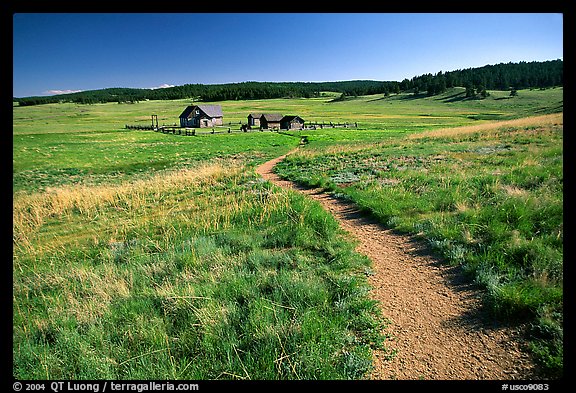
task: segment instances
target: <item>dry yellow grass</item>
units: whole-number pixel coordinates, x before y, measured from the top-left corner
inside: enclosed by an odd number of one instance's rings
[[[22,278],[15,283],[13,288],[15,296],[27,298],[35,296],[34,294],[42,292],[44,287],[60,291],[60,297],[51,299],[50,308],[51,314],[73,317],[80,322],[93,322],[103,315],[111,302],[115,299],[128,297],[133,285],[131,276],[121,273],[113,264],[104,264],[96,269],[78,266],[70,268],[60,266],[52,272],[45,272]]]
[[[16,194],[13,201],[13,243],[18,247],[31,248],[30,236],[34,233],[50,218],[64,218],[73,214],[78,214],[88,220],[96,219],[102,212],[103,208],[126,212],[138,212],[150,207],[159,206],[159,210],[171,208],[162,204],[165,194],[177,189],[181,189],[202,183],[208,187],[222,176],[237,173],[242,168],[235,166],[218,163],[216,164],[207,164],[199,168],[160,173],[150,179],[128,182],[118,185],[82,186],[65,186],[49,189],[45,192],[29,194]]]
[[[506,194],[512,197],[517,197],[521,198],[522,197],[526,197],[530,195],[529,191],[526,190],[512,185],[501,185],[501,187]]]
[[[544,127],[558,125],[563,125],[563,113],[556,113],[547,115],[535,116],[511,120],[490,122],[474,125],[439,129],[412,134],[407,137],[410,139],[435,138],[458,137],[476,133],[489,134],[493,134],[504,128],[511,128]]]
[[[129,297],[132,286],[131,282],[120,274],[114,266],[107,264],[97,271],[83,267],[78,267],[71,269],[65,277],[65,283],[62,287],[62,298],[63,304],[59,305],[64,308],[59,312],[75,317],[78,322],[93,322],[103,315],[108,309],[109,304],[115,299]]]
[[[132,245],[126,242],[125,232],[147,222],[153,222],[166,238],[177,235],[177,230],[171,220],[186,220],[191,225],[210,227],[216,222],[226,222],[221,217],[231,215],[238,206],[232,202],[233,196],[224,195],[220,200],[215,196],[207,193],[189,201],[181,201],[175,196],[182,190],[207,190],[224,177],[231,178],[243,171],[244,167],[219,163],[205,165],[199,168],[161,173],[150,179],[124,183],[119,185],[82,186],[74,187],[69,186],[53,188],[43,193],[15,195],[13,207],[13,235],[14,247],[13,264],[15,271],[27,270],[31,274],[14,282],[14,291],[17,296],[27,298],[47,287],[59,291],[59,296],[50,300],[50,313],[56,318],[71,317],[82,323],[93,323],[105,314],[114,300],[129,297],[133,287],[132,272],[125,271],[117,265],[117,261]],[[103,244],[101,258],[102,263],[95,266],[80,266],[70,263],[67,254],[72,244],[84,240],[96,245]],[[135,243],[143,247],[160,249],[166,245],[155,243],[154,239],[144,236]],[[49,258],[54,271],[35,274],[35,267],[45,258]],[[162,263],[141,266],[140,271],[151,276],[165,268]],[[97,219],[98,224],[91,224],[91,218]],[[55,220],[59,225],[51,226]]]

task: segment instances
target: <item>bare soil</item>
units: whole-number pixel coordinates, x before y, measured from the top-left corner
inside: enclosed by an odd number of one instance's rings
[[[371,297],[380,303],[383,317],[389,322],[384,331],[389,338],[385,343],[386,350],[379,350],[374,353],[374,369],[369,379],[382,380],[515,380],[538,379],[537,371],[527,352],[525,342],[522,337],[522,327],[503,326],[487,316],[482,307],[480,289],[463,276],[460,268],[448,265],[432,253],[424,242],[407,235],[395,233],[359,211],[353,204],[341,200],[318,189],[307,189],[280,178],[273,171],[274,166],[286,156],[281,156],[258,167],[257,172],[265,179],[279,186],[300,191],[317,201],[339,221],[342,228],[358,241],[357,251],[371,258],[373,274],[368,277],[371,288]]]

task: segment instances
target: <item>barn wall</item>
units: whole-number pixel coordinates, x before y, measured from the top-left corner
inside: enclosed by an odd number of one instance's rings
[[[301,123],[298,121],[291,121],[289,124],[289,128],[292,129],[298,129],[302,128],[302,123]]]
[[[259,126],[260,124],[260,118],[248,117],[248,124],[251,126]]]
[[[212,127],[213,125],[212,121],[210,118],[202,117],[203,118],[198,118],[198,127],[201,128],[205,128]]]
[[[299,129],[303,128],[304,123],[298,120],[298,119],[294,119],[290,121],[286,121],[281,124],[281,128],[284,129]]]
[[[280,122],[262,122],[261,124],[263,128],[271,129],[276,128],[280,128]]]
[[[180,118],[180,126],[183,127],[193,127],[195,126],[193,118]]]
[[[196,119],[196,120],[193,124],[193,126],[201,128],[207,128],[216,126],[221,125],[223,125],[223,120],[221,117],[213,118],[205,117],[201,117],[203,118]]]

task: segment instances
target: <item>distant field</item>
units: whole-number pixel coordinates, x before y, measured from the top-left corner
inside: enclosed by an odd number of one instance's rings
[[[150,124],[150,115],[157,114],[159,123],[174,124],[189,100],[90,105],[58,104],[13,108],[13,310],[14,376],[19,379],[317,379],[364,378],[371,366],[371,348],[386,345],[374,303],[367,298],[366,274],[370,262],[357,254],[332,217],[316,204],[295,193],[277,189],[254,174],[255,165],[294,149],[305,135],[309,143],[278,168],[282,175],[305,183],[321,185],[359,203],[390,226],[420,234],[447,255],[448,261],[464,264],[473,278],[487,288],[496,316],[533,319],[534,350],[552,373],[561,369],[562,305],[562,184],[562,115],[490,129],[489,122],[562,112],[563,89],[521,90],[516,98],[496,91],[484,100],[464,100],[464,90],[456,88],[439,97],[367,96],[332,102],[338,95],[328,93],[316,99],[288,99],[221,102],[225,122],[243,123],[250,112],[274,112],[299,115],[307,121],[358,122],[358,128],[296,131],[289,135],[265,132],[186,136],[123,129],[125,124]]]
[[[463,125],[475,120],[501,120],[563,111],[563,87],[544,90],[524,90],[516,97],[510,97],[508,92],[492,91],[487,99],[465,99],[464,88],[453,88],[443,95],[428,97],[409,94],[392,95],[388,97],[382,95],[351,97],[343,101],[331,102],[339,96],[325,92],[323,97],[308,99],[282,99],[214,102],[222,105],[225,123],[245,122],[249,112],[270,112],[286,114],[296,114],[308,121],[358,121],[362,126],[377,129],[393,129],[399,126],[411,131],[413,127],[443,125]],[[120,104],[114,103],[87,105],[65,103],[13,108],[13,131],[15,135],[24,134],[82,132],[120,130],[127,124],[151,124],[150,115],[157,114],[159,123],[171,124],[178,123],[178,116],[191,101],[187,100],[146,101],[135,104]]]
[[[157,114],[159,124],[178,124],[178,116],[190,102],[186,100],[169,101],[148,101],[135,104],[98,104],[94,105],[54,104],[26,107],[15,107],[13,111],[13,190],[42,188],[54,184],[90,183],[122,179],[156,170],[183,167],[209,158],[235,156],[257,162],[282,154],[298,144],[298,139],[269,133],[217,135],[205,135],[192,138],[175,135],[164,135],[146,131],[124,130],[126,124],[151,124],[151,114]],[[403,133],[439,128],[483,123],[487,120],[500,120],[559,111],[563,104],[563,88],[527,91],[511,99],[506,92],[491,92],[491,96],[484,100],[463,100],[464,90],[456,88],[441,96],[415,99],[412,95],[374,96],[359,97],[339,102],[330,102],[337,96],[327,93],[325,97],[313,99],[286,99],[221,102],[226,127],[233,127],[240,122],[245,122],[248,114],[254,112],[279,112],[285,114],[296,114],[308,121],[358,122],[358,130],[325,129],[306,133],[315,145],[364,141],[377,141]]]

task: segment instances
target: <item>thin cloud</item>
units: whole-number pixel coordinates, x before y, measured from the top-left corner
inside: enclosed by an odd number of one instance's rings
[[[42,94],[49,95],[56,95],[65,94],[82,92],[84,90],[50,90],[46,91]]]
[[[175,87],[175,85],[167,84],[162,84],[156,87],[151,87],[148,89],[161,89],[166,88]]]

